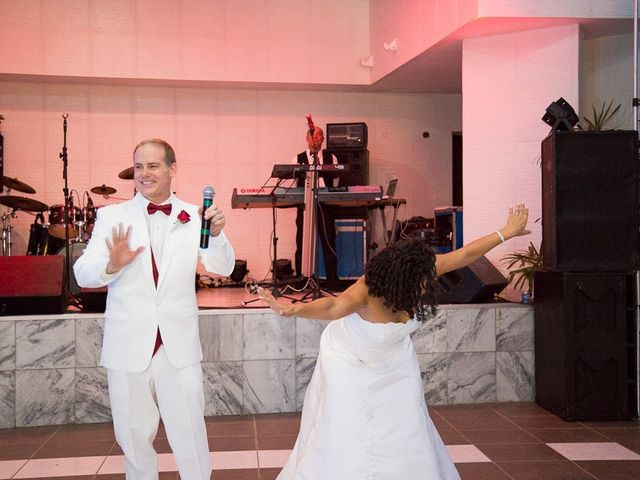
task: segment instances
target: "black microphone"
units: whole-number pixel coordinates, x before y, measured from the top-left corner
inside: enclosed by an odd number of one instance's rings
[[[201,221],[200,244],[200,248],[206,249],[208,247],[210,232],[211,219],[205,220],[205,211],[212,205],[215,194],[215,190],[210,186],[206,186],[203,190],[202,220]]]

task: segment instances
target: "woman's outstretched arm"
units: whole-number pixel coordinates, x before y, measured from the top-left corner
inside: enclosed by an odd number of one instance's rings
[[[364,277],[360,277],[357,281],[341,294],[335,297],[326,297],[318,299],[308,303],[295,303],[291,304],[282,302],[277,299],[268,291],[260,287],[257,293],[269,306],[273,310],[277,313],[285,317],[298,316],[311,319],[336,320],[359,310],[366,305],[368,288],[367,289]]]
[[[473,241],[461,248],[445,254],[436,255],[436,273],[440,275],[448,272],[468,265],[479,258],[504,241],[516,236],[524,235],[530,233],[526,228],[528,217],[528,209],[524,203],[518,203],[515,208],[510,208],[508,219],[506,225],[498,230]]]

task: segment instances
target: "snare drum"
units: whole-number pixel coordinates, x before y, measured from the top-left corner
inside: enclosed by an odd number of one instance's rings
[[[57,205],[52,205],[49,209],[49,235],[59,238],[65,238],[65,222],[64,213],[65,207],[62,203]],[[81,218],[81,210],[77,207],[73,206],[68,208],[69,232],[69,238],[76,238],[79,232],[78,227],[76,224]]]

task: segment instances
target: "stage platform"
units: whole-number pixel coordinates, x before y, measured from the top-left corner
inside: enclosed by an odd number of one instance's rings
[[[245,287],[240,286],[236,287],[224,287],[203,289],[197,290],[197,301],[199,309],[228,309],[247,308],[251,309],[260,308],[266,308],[266,303],[258,299],[257,295],[251,294]],[[280,290],[283,295],[297,299],[300,299],[312,291],[308,289],[304,290],[297,290],[290,287]],[[353,282],[344,282],[343,288],[332,290],[324,290],[326,293],[330,292],[336,295]],[[287,302],[292,300],[283,297],[282,301]],[[244,302],[251,302],[245,306]]]
[[[315,366],[320,337],[328,322],[298,318],[284,318],[271,311],[260,300],[245,307],[242,302],[256,298],[241,288],[215,288],[198,292],[200,333],[203,352],[203,368],[206,404],[205,411],[207,416],[292,412],[301,411],[305,390]],[[77,313],[54,315],[0,316],[0,428],[85,423],[107,422],[111,420],[107,391],[106,372],[99,364],[104,322],[103,313]],[[412,336],[422,372],[426,400],[431,405],[534,401],[534,383],[533,308],[529,305],[498,303],[490,304],[441,305],[437,315],[418,329]]]

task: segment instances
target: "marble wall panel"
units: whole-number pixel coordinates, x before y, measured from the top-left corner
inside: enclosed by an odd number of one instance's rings
[[[56,319],[52,320],[28,320],[16,322],[16,369],[40,369],[74,367],[75,363],[75,321],[71,319]]]
[[[30,320],[10,319],[0,321],[0,427],[102,422],[111,420],[105,371],[98,366],[104,322],[103,317],[83,317],[79,318]],[[321,335],[328,322],[294,318],[283,318],[274,313],[248,313],[240,315],[214,314],[201,316],[200,325],[204,356],[205,411],[208,415],[301,411],[308,384],[315,368]],[[534,393],[533,311],[531,307],[508,306],[479,308],[441,308],[436,316],[411,335],[419,360],[426,402],[433,405],[505,401],[533,401]],[[65,368],[50,368],[51,364]]]
[[[199,321],[200,340],[202,345],[204,361],[208,362],[219,361],[238,361],[243,359],[243,315],[239,314],[235,315],[222,315],[212,315],[200,316]]]
[[[532,351],[534,348],[534,313],[533,308],[500,308],[496,310],[496,351]]]
[[[496,375],[497,397],[497,402],[521,402],[525,401],[530,402],[535,400],[534,357],[534,353],[530,351],[523,352],[496,352]]]
[[[447,352],[470,352],[495,351],[495,309],[491,308],[461,308],[449,310],[449,314],[447,320]]]
[[[296,392],[295,385],[296,365],[295,360],[263,360],[259,361],[244,361],[244,369],[246,380],[244,387],[244,413],[270,413],[295,411],[296,405]]]
[[[329,321],[316,320],[312,320],[301,318],[296,318],[296,357],[314,358],[317,357],[319,350],[320,338]]]
[[[75,415],[77,423],[96,423],[109,422],[112,420],[108,393],[107,374],[106,369],[99,367],[94,368],[77,368],[75,378]]]
[[[300,357],[296,359],[296,411],[302,411],[305,395],[316,365],[317,358],[304,358]]]
[[[76,362],[76,366],[81,367],[97,367],[99,364],[101,353],[104,328],[104,318],[82,318],[75,320],[76,336],[75,356]]]
[[[450,355],[445,353],[439,354],[417,354],[420,367],[426,402],[431,405],[443,405],[449,403],[448,392],[448,374],[450,359]]]
[[[295,355],[296,327],[296,320],[292,317],[286,318],[273,313],[267,313],[263,314],[254,314],[245,319],[243,327],[244,337],[244,351],[243,355],[245,360],[272,359],[293,359]]]
[[[15,325],[15,321],[0,321],[0,370],[11,370],[15,369],[15,358],[16,344]]]
[[[205,405],[205,415],[209,416],[216,415],[234,415],[243,413],[243,387],[246,382],[244,371],[242,367],[242,362],[237,361],[235,362],[205,362],[202,364],[203,370]]]
[[[0,428],[10,428],[15,426],[15,372],[11,371],[0,371]]]
[[[419,327],[411,336],[415,349],[417,353],[435,353],[447,351],[447,319],[449,315],[448,310],[439,309],[437,313],[434,317],[430,318]]]
[[[449,404],[492,402],[496,402],[496,369],[494,352],[481,352],[477,353],[453,353],[450,357],[448,390]]]
[[[61,369],[27,370],[16,372],[16,427],[65,424],[74,422],[74,383],[75,369]]]

